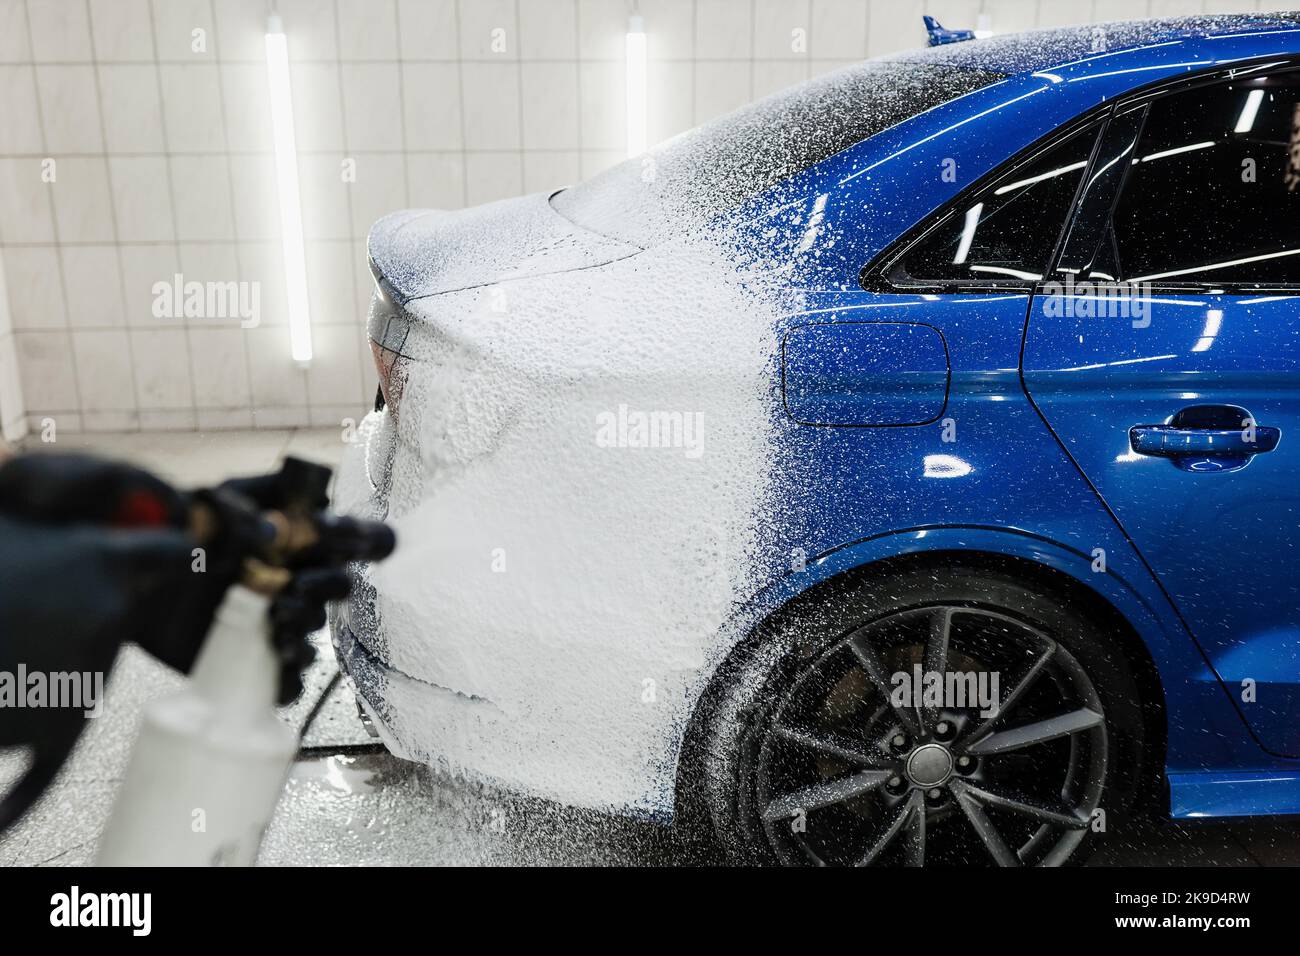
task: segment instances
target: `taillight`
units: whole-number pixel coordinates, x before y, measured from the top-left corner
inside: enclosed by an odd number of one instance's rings
[[[407,356],[404,350],[410,327],[410,319],[406,317],[380,282],[376,287],[372,300],[368,326],[368,333],[384,401],[394,419],[397,415],[405,382]]]

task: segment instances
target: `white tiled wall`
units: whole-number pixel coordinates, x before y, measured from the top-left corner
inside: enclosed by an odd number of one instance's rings
[[[289,43],[316,359],[309,371],[298,370],[289,357],[263,41],[267,0],[0,0],[0,274],[9,301],[0,293],[0,426],[53,418],[67,430],[175,429],[332,424],[365,410],[375,389],[362,325],[370,284],[363,257],[363,237],[376,216],[404,206],[458,207],[577,181],[620,159],[624,134],[623,39],[632,0],[277,0]],[[1277,6],[1252,0],[659,0],[638,0],[648,37],[650,141],[655,142],[762,95],[842,64],[922,43],[922,11],[956,27],[974,26],[982,13],[998,31],[1116,18]],[[260,282],[261,326],[245,330],[233,319],[158,319],[153,316],[151,287],[179,272],[188,280]],[[342,181],[343,160],[355,160],[356,182]],[[55,160],[55,182],[42,181],[43,162]]]

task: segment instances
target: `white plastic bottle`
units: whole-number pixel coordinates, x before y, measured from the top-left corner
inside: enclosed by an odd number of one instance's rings
[[[269,638],[268,598],[237,585],[227,592],[194,668],[188,688],[148,705],[126,776],[101,839],[96,862],[105,866],[241,866],[254,864],[264,831],[278,802],[298,744],[297,734],[277,716],[274,708],[279,670]]]

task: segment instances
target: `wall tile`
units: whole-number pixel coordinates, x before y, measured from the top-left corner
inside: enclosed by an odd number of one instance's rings
[[[752,5],[749,0],[711,0],[696,5],[695,55],[700,59],[729,59],[750,58],[752,51]]]
[[[456,0],[399,0],[398,6],[399,36],[400,55],[406,60],[456,60],[459,55],[459,37],[457,27]]]
[[[217,53],[220,60],[226,63],[241,62],[256,63],[265,69],[265,35],[268,5],[264,0],[217,0],[214,4],[216,17]],[[286,29],[291,37],[301,28],[301,24],[288,21],[282,13]]]
[[[14,333],[14,341],[17,354],[23,393],[28,412],[38,416],[43,413],[76,411],[78,407],[76,375],[69,334],[65,331],[19,331]],[[57,426],[63,427],[61,420]]]
[[[527,194],[538,192],[550,193],[559,188],[570,186],[579,181],[581,177],[581,157],[579,151],[547,152],[535,152],[529,151],[524,153],[524,182],[523,191]]]
[[[110,242],[115,240],[113,224],[113,205],[109,182],[109,167],[105,159],[70,157],[58,162],[58,180],[51,186],[59,238],[63,242]]]
[[[463,63],[463,92],[465,139],[467,148],[471,150],[500,149],[511,149],[520,147],[520,80],[518,64],[502,62]]]
[[[135,372],[138,406],[142,410],[168,410],[193,408],[193,401],[187,335],[183,329],[167,330],[133,330],[128,333]]]
[[[919,47],[925,45],[925,35],[922,19],[922,4],[917,0],[870,0],[868,31],[868,55],[872,57]]]
[[[82,431],[87,432],[114,433],[139,431],[139,412],[133,409],[105,410],[101,408],[91,409],[87,408],[81,412]]]
[[[196,428],[196,416],[193,408],[172,410],[149,410],[141,409],[138,413],[140,431],[153,432],[190,431]]]
[[[808,55],[814,23],[810,7],[810,0],[755,0],[755,13],[754,30],[755,46],[754,53],[756,57],[773,59],[792,58],[804,58]]]
[[[350,152],[367,150],[401,150],[403,137],[400,71],[396,64],[354,64],[343,64],[341,73],[345,116],[346,143]]]
[[[753,94],[755,99],[760,99],[768,95],[801,83],[808,78],[809,67],[806,62],[791,60],[775,60],[771,61],[756,61],[753,73]]]
[[[604,0],[578,0],[579,56],[584,59],[622,60],[625,55],[625,38],[628,26],[629,7]],[[643,25],[647,32],[647,52],[649,56],[656,45],[662,43],[658,29],[665,20],[648,14],[646,5],[642,3]],[[693,14],[686,25],[685,33],[689,43],[693,33]]]
[[[274,145],[269,99],[269,85],[265,66],[261,64],[239,63],[225,63],[219,69],[226,140],[231,152],[273,151]],[[293,93],[296,127],[302,126],[298,119],[302,112],[311,108],[311,97],[300,97],[294,88]],[[295,142],[299,150],[306,149],[301,131],[295,128]],[[337,114],[337,94],[334,98]],[[291,82],[291,86],[297,86],[296,80]]]
[[[522,159],[518,153],[471,153],[466,156],[467,170],[467,205],[473,205],[521,195],[523,191]]]
[[[343,97],[338,66],[333,63],[298,63],[291,60],[290,67],[292,97],[294,106],[295,144],[299,151],[342,151],[344,142]],[[272,133],[269,109],[265,113],[266,131]],[[273,139],[269,139],[265,148],[274,149]],[[232,142],[232,148],[244,148],[239,146]]]
[[[335,59],[338,55],[334,0],[278,0],[277,4],[288,38],[288,51],[290,63],[297,63]]]
[[[213,62],[181,65],[163,64],[160,73],[167,143],[170,152],[189,153],[215,153],[225,149],[220,78],[217,67]]]
[[[410,150],[455,150],[463,147],[461,107],[461,94],[458,67],[453,63],[407,63],[402,66],[402,93],[405,135],[405,149]]]
[[[348,239],[351,235],[350,200],[356,185],[342,181],[340,162],[336,156],[322,154],[318,155],[300,155],[299,160],[299,174],[304,236],[308,239]],[[358,178],[370,174],[374,167],[374,153],[355,157]]]
[[[164,61],[191,62],[216,58],[217,37],[209,0],[152,0],[155,41],[158,59]],[[202,30],[201,41],[194,36],[196,30]],[[201,52],[194,49],[200,44],[203,48]]]
[[[578,57],[577,32],[577,0],[531,0],[519,5],[519,49],[522,60],[572,60]]]
[[[53,246],[9,247],[4,254],[5,277],[9,298],[10,321],[14,330],[45,330],[67,327],[67,316],[60,276],[61,271],[58,247]]]
[[[161,120],[162,112],[157,68],[152,65],[133,65],[114,64],[99,66],[99,77],[105,134],[108,149],[113,152],[132,153],[159,153],[164,151],[164,132]]]
[[[396,6],[394,0],[336,0],[339,29],[339,57],[343,60],[390,60],[394,58],[399,47],[396,20]]]
[[[695,101],[695,122],[699,124],[728,113],[749,101],[751,69],[749,63],[700,62],[696,64]]]
[[[181,240],[227,240],[235,238],[229,171],[225,156],[173,156],[170,161],[173,197],[176,217],[177,238]]]
[[[652,145],[659,143],[694,126],[694,92],[695,78],[691,64],[668,61],[650,61],[647,67],[647,77],[649,88],[655,90],[655,95],[647,100],[647,142]]]
[[[240,281],[258,282],[260,288],[261,318],[260,328],[270,326],[287,326],[288,320],[282,246],[279,242],[269,243],[246,243],[241,243],[239,255]]]
[[[4,116],[4,122],[0,124],[0,153],[10,154],[20,153],[41,155],[43,151],[35,74],[31,66],[0,66],[0,116]]]
[[[352,259],[353,245],[351,241],[313,241],[306,244],[306,250],[310,311],[314,328],[329,325],[345,325],[354,329],[363,319],[356,309]]]
[[[152,30],[148,29],[150,13],[148,0],[89,0],[91,30],[96,59],[100,62],[148,62],[154,59]]]
[[[90,29],[85,3],[65,0],[27,0],[27,9],[31,34],[33,56],[36,62],[87,62],[91,61]]]
[[[526,149],[558,149],[577,150],[580,145],[580,121],[577,96],[578,86],[578,67],[576,63],[526,63],[521,65],[523,97],[522,111],[523,145]]]
[[[583,62],[580,67],[581,142],[584,149],[624,150],[626,145],[625,98],[625,65],[620,62]]]
[[[192,377],[196,407],[206,409],[234,409],[247,407],[251,400],[244,331],[238,328],[219,329],[191,329],[190,334],[190,373]]]
[[[175,320],[153,316],[154,285],[159,282],[171,283],[174,277],[181,269],[176,245],[168,244],[123,245],[120,249],[123,291],[127,326],[143,328],[175,325]]]
[[[250,378],[254,408],[259,409],[270,409],[294,406],[301,407],[307,404],[306,373],[295,366],[290,356],[287,327],[264,326],[246,332],[250,365]]]
[[[343,405],[355,400],[361,386],[361,365],[355,325],[325,325],[313,329],[314,351],[313,363],[307,374],[307,395],[311,405]]]
[[[811,0],[812,28],[810,32],[809,52],[812,57],[826,59],[860,59],[865,58],[868,8],[861,0]]]
[[[149,242],[174,239],[174,232],[167,160],[161,157],[114,157],[109,163],[113,186],[113,201],[119,239],[125,242]]]
[[[515,13],[516,7],[515,0],[459,0],[460,45],[462,57],[467,60],[518,60],[519,38]]]
[[[97,88],[94,67],[87,65],[48,65],[36,67],[37,79],[41,92],[40,100],[46,147],[51,154],[82,153],[100,153],[104,148],[98,104]]]
[[[35,158],[9,159],[0,158],[0,240],[7,242],[54,242],[54,222],[51,195],[57,184],[42,181],[42,160]]]
[[[409,204],[414,208],[429,208],[451,210],[462,208],[465,204],[465,163],[462,153],[408,153],[407,158],[409,189]]]
[[[237,238],[245,241],[278,240],[280,236],[280,218],[274,159],[269,155],[236,156],[231,157],[230,166]],[[300,153],[300,190],[302,177],[301,162],[308,157]],[[303,209],[305,216],[309,207]]]
[[[1033,29],[1039,25],[1039,8],[1051,8],[1052,3],[1040,4],[1038,0],[999,0],[996,6],[982,12],[988,14],[989,28],[999,33]],[[1078,8],[1074,3],[1058,3],[1059,7]]]
[[[128,334],[125,330],[100,331],[78,330],[71,335],[78,380],[82,412],[134,409],[132,360]]]
[[[0,338],[0,438],[15,443],[26,435],[26,409],[21,386],[21,375],[14,337],[12,334],[2,334]]]
[[[65,246],[62,251],[62,273],[69,325],[74,329],[120,327],[125,325],[125,312],[122,293],[122,275],[118,249],[115,245]]]
[[[357,181],[349,186],[351,193],[352,235],[363,238],[377,219],[384,215],[407,207],[406,188],[406,174],[404,156],[399,153],[385,154],[371,154],[358,159]]]
[[[25,0],[0,0],[0,63],[29,62],[31,58],[31,52],[25,4]]]

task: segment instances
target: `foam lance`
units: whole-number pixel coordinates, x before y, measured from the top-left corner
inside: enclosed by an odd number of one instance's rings
[[[297,732],[280,718],[275,709],[284,661],[274,652],[271,603],[307,567],[336,565],[345,560],[380,560],[394,549],[392,530],[379,523],[313,515],[306,505],[263,513],[276,530],[274,542],[250,542],[240,581],[225,593],[184,690],[148,704],[126,775],[98,847],[97,865],[246,866],[254,863],[299,745]],[[323,498],[330,470],[290,459],[283,474],[302,488],[302,502]]]

